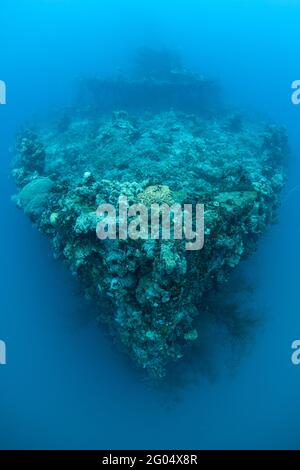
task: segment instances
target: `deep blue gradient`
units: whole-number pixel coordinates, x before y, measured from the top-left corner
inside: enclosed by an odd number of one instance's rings
[[[210,449],[215,448],[300,448],[299,425],[300,366],[293,366],[290,359],[292,341],[300,338],[300,253],[299,246],[300,226],[299,213],[300,189],[288,192],[300,184],[300,108],[291,104],[291,82],[300,78],[299,50],[300,1],[294,0],[184,0],[0,0],[0,78],[7,82],[7,106],[0,106],[1,210],[0,338],[7,342],[8,364],[0,368],[0,448],[172,448]],[[219,81],[227,101],[240,108],[266,115],[287,126],[292,150],[289,165],[289,181],[280,215],[280,221],[261,242],[257,254],[242,267],[257,285],[250,301],[262,320],[251,343],[244,348],[221,347],[217,338],[211,337],[212,374],[198,374],[196,382],[166,391],[155,390],[145,382],[102,329],[96,327],[91,308],[76,294],[76,283],[60,264],[53,260],[48,243],[9,200],[15,189],[9,175],[13,137],[18,126],[36,116],[71,103],[78,77],[114,72],[117,67],[126,67],[135,48],[145,45],[177,47],[189,66]]]

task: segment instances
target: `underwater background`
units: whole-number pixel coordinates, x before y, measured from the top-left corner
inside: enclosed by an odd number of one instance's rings
[[[300,107],[291,104],[291,83],[300,78],[297,60],[297,46],[300,17],[300,0],[161,1],[107,0],[1,0],[0,60],[0,79],[7,83],[7,106],[0,106],[1,204],[1,257],[0,338],[7,343],[7,365],[0,368],[0,449],[59,448],[102,449],[175,448],[190,449],[300,448],[299,423],[300,367],[291,363],[291,343],[300,338],[299,291],[300,263],[299,239],[300,231],[299,209],[300,193],[299,185]],[[183,380],[174,375],[167,385],[156,387],[146,381],[114,344],[104,328],[96,328],[93,313],[76,291],[76,282],[61,264],[53,260],[48,242],[15,207],[11,200],[15,187],[9,175],[15,134],[18,127],[38,116],[71,104],[80,78],[101,74],[112,74],[119,68],[126,68],[136,48],[143,46],[177,49],[187,66],[215,80],[220,84],[225,102],[243,111],[266,116],[287,127],[291,149],[288,184],[284,192],[279,224],[272,227],[260,243],[258,252],[237,270],[250,281],[252,293],[240,301],[247,303],[258,319],[255,333],[249,338],[223,341],[222,335],[209,335],[205,365],[194,356],[189,374]]]

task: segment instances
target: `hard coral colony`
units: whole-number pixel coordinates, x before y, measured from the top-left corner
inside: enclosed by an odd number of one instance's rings
[[[215,291],[227,281],[232,270],[255,251],[259,239],[276,217],[280,192],[285,182],[284,163],[287,153],[287,138],[284,130],[272,124],[253,122],[240,114],[225,110],[215,99],[215,85],[201,76],[187,72],[171,55],[165,60],[145,52],[139,56],[137,71],[133,77],[82,81],[80,105],[43,126],[21,132],[17,137],[13,175],[19,190],[16,201],[36,226],[51,239],[55,256],[64,260],[78,279],[86,296],[96,302],[101,320],[106,323],[135,362],[154,377],[163,377],[170,363],[183,357],[186,348],[198,338],[198,322],[206,308],[206,295]],[[117,205],[121,193],[132,203],[173,202],[178,203],[205,204],[205,244],[202,251],[187,252],[182,240],[98,240],[96,234],[96,208],[103,203]],[[110,304],[104,308],[104,298]]]

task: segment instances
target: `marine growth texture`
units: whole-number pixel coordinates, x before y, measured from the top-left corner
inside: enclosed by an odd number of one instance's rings
[[[50,238],[56,258],[62,259],[77,277],[85,296],[97,304],[99,316],[138,366],[144,368],[153,377],[163,377],[166,373],[168,364],[183,357],[188,346],[198,340],[199,320],[207,309],[206,294],[214,294],[228,279],[233,269],[254,252],[261,237],[275,220],[285,179],[284,169],[287,152],[287,139],[284,129],[271,123],[253,121],[240,113],[226,109],[217,99],[217,87],[205,78],[186,71],[172,54],[165,51],[158,54],[141,50],[131,77],[120,76],[113,78],[86,80],[81,83],[79,104],[41,125],[23,130],[17,136],[13,175],[19,191],[14,200],[41,232]],[[186,251],[184,240],[99,240],[96,235],[96,210],[100,203],[110,203],[117,206],[119,195],[127,196],[129,203],[142,203],[149,206],[154,202],[205,204],[205,245],[201,251]]]

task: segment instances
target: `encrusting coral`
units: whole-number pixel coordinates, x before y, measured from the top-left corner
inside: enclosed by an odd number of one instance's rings
[[[182,358],[186,347],[198,339],[197,320],[206,307],[204,299],[206,294],[215,290],[227,280],[233,268],[253,253],[260,238],[270,224],[276,221],[276,214],[280,201],[280,192],[285,182],[284,165],[287,153],[287,139],[284,129],[267,123],[257,123],[225,111],[211,112],[202,104],[197,112],[187,114],[173,106],[173,110],[135,112],[79,107],[72,112],[32,131],[27,130],[18,135],[13,173],[19,192],[15,199],[38,228],[51,239],[55,256],[63,259],[78,278],[85,295],[99,304],[99,316],[110,328],[136,363],[155,377],[164,377],[169,363]],[[146,205],[184,203],[205,205],[205,245],[201,251],[186,252],[184,240],[99,240],[96,235],[97,216],[96,211],[99,204],[108,203],[117,206],[120,195],[125,195],[130,203],[142,203]],[[107,298],[112,308],[103,309],[103,298]]]

